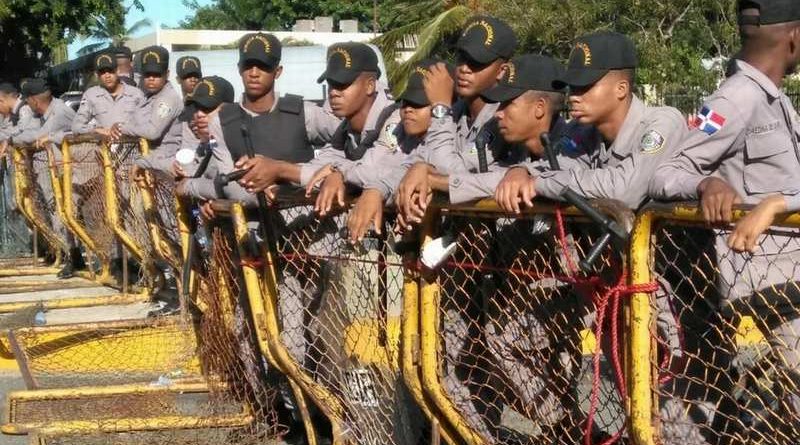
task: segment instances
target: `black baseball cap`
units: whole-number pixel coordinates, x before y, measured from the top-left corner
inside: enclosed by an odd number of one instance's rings
[[[4,82],[0,83],[0,93],[7,94],[15,94],[13,95],[19,94],[19,91],[12,83],[8,82]]]
[[[323,81],[330,80],[342,85],[350,85],[362,72],[373,72],[380,77],[380,70],[378,66],[378,59],[376,54],[371,47],[366,44],[357,42],[344,42],[342,43],[337,43],[329,47],[326,69],[318,79],[318,83],[322,83]]]
[[[429,68],[444,61],[437,59],[425,59],[414,64],[408,80],[406,88],[399,98],[400,100],[411,103],[415,105],[424,106],[430,105],[430,102],[425,92],[423,83],[426,75],[430,72]],[[447,68],[451,75],[454,76],[454,67],[447,63]]]
[[[502,79],[494,86],[481,94],[482,98],[490,103],[505,102],[515,99],[527,91],[560,92],[564,90],[553,85],[554,81],[561,78],[564,74],[564,68],[559,62],[548,56],[532,54],[527,54],[515,58],[509,61],[506,71]]]
[[[489,16],[476,16],[468,22],[456,44],[456,49],[465,53],[471,59],[481,64],[487,64],[501,58],[510,59],[513,55],[517,46],[517,37],[509,25],[502,21]]]
[[[738,6],[740,25],[752,25],[756,26],[777,24],[796,21],[800,20],[800,3],[796,0],[740,0]],[[758,9],[758,15],[744,15],[740,13],[746,9]]]
[[[113,55],[114,53],[115,58],[125,58],[132,59],[132,52],[130,48],[126,46],[120,46],[112,48]]]
[[[168,71],[169,63],[169,53],[164,47],[155,45],[143,49],[140,54],[141,66],[141,72],[144,74],[154,73],[159,74],[163,74]]]
[[[94,68],[97,72],[104,70],[116,70],[117,66],[117,62],[113,52],[109,51],[104,51],[96,56],[94,63]]]
[[[566,72],[562,77],[554,82],[554,87],[561,88],[566,86],[575,87],[585,87],[590,86],[597,82],[611,70],[620,69],[635,69],[638,64],[637,52],[633,41],[628,37],[619,33],[607,31],[603,31],[583,36],[578,39],[571,53]]]
[[[21,83],[21,89],[22,95],[26,97],[38,95],[50,90],[45,79],[39,78],[31,78],[29,79],[24,79]]]
[[[279,65],[281,60],[282,46],[281,42],[273,34],[263,33],[251,33],[243,36],[239,42],[239,68],[248,62],[257,62],[265,65],[271,69]]]
[[[204,78],[197,84],[187,102],[193,103],[204,109],[213,109],[223,103],[232,103],[234,100],[234,89],[230,82],[223,78],[218,76],[209,76]]]
[[[197,57],[191,56],[183,56],[178,59],[176,63],[176,73],[179,78],[183,79],[190,76],[194,75],[198,77],[202,77],[202,73],[200,61]]]

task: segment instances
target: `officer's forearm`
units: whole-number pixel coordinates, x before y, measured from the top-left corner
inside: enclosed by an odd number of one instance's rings
[[[301,182],[301,168],[299,165],[283,161],[278,161],[279,163],[278,174],[279,178],[285,181],[297,184]]]
[[[449,190],[449,176],[433,173],[428,174],[430,187],[434,190],[447,193]]]

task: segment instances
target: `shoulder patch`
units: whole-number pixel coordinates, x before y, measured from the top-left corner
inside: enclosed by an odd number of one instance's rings
[[[172,107],[164,101],[161,101],[157,106],[157,113],[158,117],[163,119],[164,118],[168,117],[169,115],[172,111]]]
[[[665,140],[664,136],[659,132],[655,130],[650,130],[643,135],[640,146],[641,152],[645,154],[653,154],[657,153],[662,150],[664,146]]]
[[[397,132],[399,126],[397,122],[388,122],[384,127],[381,132],[379,139],[384,142],[391,152],[395,152],[399,147],[399,142]]]

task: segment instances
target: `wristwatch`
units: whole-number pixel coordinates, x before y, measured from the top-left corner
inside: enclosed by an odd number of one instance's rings
[[[449,116],[452,116],[452,110],[450,106],[440,103],[438,103],[433,105],[431,112],[433,117],[437,119],[442,119]]]

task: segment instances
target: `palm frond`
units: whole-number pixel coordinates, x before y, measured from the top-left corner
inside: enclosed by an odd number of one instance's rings
[[[77,55],[85,55],[93,53],[102,49],[108,46],[108,42],[99,42],[95,43],[89,44],[82,47],[77,51]]]
[[[144,29],[152,27],[153,25],[150,19],[145,18],[138,21],[133,24],[125,31],[126,37],[131,36],[135,34]]]

